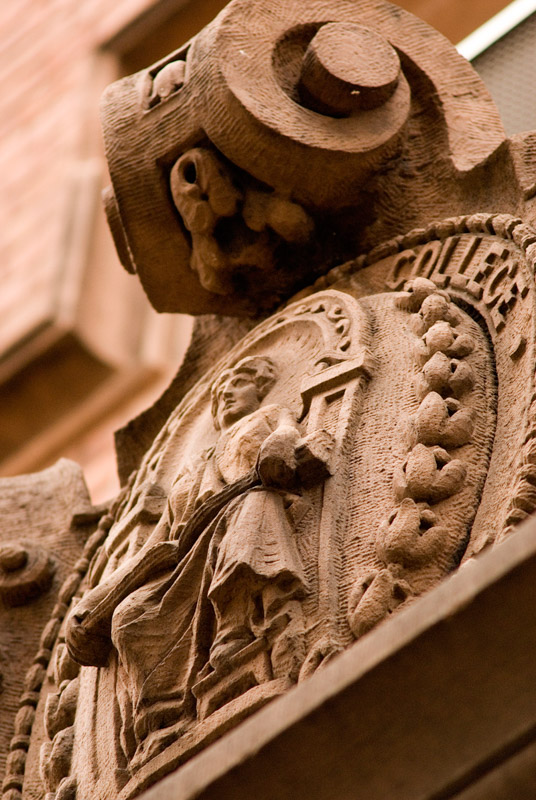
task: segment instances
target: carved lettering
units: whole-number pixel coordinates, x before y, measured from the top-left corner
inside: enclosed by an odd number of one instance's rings
[[[417,251],[404,251],[395,256],[387,283],[392,290],[399,290],[407,279],[418,276],[432,280],[437,287],[442,288],[449,286],[453,289],[464,292],[477,301],[483,301],[490,314],[495,330],[500,331],[504,326],[507,315],[519,299],[523,299],[529,290],[519,262],[519,258],[514,251],[503,243],[490,241],[481,236],[451,236],[441,243],[437,240],[430,242]]]

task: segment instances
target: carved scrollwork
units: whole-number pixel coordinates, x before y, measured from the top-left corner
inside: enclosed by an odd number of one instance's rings
[[[350,643],[436,585],[465,558],[499,538],[536,508],[536,378],[534,374],[534,271],[536,232],[515,217],[485,214],[456,217],[415,229],[451,200],[453,215],[484,195],[483,166],[496,182],[485,203],[517,172],[489,97],[469,66],[433,31],[423,47],[423,25],[381,0],[323,0],[236,1],[182,49],[108,89],[102,106],[112,187],[106,194],[107,210],[122,261],[140,280],[157,310],[262,317],[306,285],[300,297],[262,321],[196,384],[170,416],[111,511],[104,516],[60,593],[23,689],[4,786],[5,800],[20,800],[33,720],[42,718],[41,777],[47,800],[130,799],[266,703],[316,671]],[[9,547],[0,553],[0,597],[13,604],[46,586],[35,574],[46,555]],[[48,699],[37,707],[48,669]],[[30,588],[20,589],[25,571],[34,576]],[[511,406],[524,427],[507,419]]]
[[[483,162],[503,142],[504,134],[489,98],[466,63],[431,29],[427,34],[434,58],[422,46],[422,26],[401,9],[395,17],[380,4],[277,0],[270,12],[261,4],[239,0],[230,4],[215,21],[185,46],[135,76],[119,81],[108,89],[103,102],[104,135],[113,187],[106,192],[106,210],[123,265],[139,276],[153,305],[160,311],[212,312],[245,316],[273,306],[297,288],[310,282],[327,263],[339,263],[357,251],[361,240],[379,241],[391,225],[402,231],[416,222],[408,196],[433,208],[447,177],[439,187],[434,155],[451,161],[452,180]],[[228,199],[239,194],[234,215],[224,214],[202,231],[192,219],[183,167],[189,175],[201,151],[210,152],[239,192],[227,191]],[[424,164],[419,142],[425,136],[431,157]],[[371,198],[390,214],[375,214],[370,207]],[[453,93],[447,74],[454,74],[461,93]],[[201,187],[207,164],[199,168]]]
[[[30,544],[8,542],[0,545],[0,598],[7,606],[18,606],[31,601],[47,590],[50,586],[55,570],[55,565],[53,559],[43,548]]]
[[[303,57],[297,90],[303,105],[335,117],[344,117],[362,109],[370,110],[381,106],[391,98],[399,83],[401,71],[399,56],[388,41],[369,28],[353,23],[328,23],[321,27],[309,43]],[[374,52],[374,58],[366,57]]]

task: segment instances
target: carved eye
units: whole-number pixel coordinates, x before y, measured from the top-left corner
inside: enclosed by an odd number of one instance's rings
[[[247,378],[241,377],[236,377],[231,381],[231,385],[234,387],[241,387],[249,384],[250,382]]]

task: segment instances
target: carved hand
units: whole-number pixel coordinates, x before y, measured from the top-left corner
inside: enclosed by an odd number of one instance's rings
[[[290,425],[281,425],[265,440],[260,449],[257,465],[257,471],[262,482],[265,486],[286,489],[291,489],[295,482],[296,468],[296,449],[300,440],[300,433],[296,428]]]

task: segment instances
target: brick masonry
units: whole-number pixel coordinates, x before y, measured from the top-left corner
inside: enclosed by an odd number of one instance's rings
[[[96,0],[82,3],[77,0],[19,0],[15,3],[2,4],[0,11],[0,35],[3,43],[0,53],[0,70],[3,77],[2,110],[0,117],[0,216],[2,220],[2,236],[0,242],[0,353],[4,352],[54,310],[56,291],[61,272],[74,179],[78,160],[83,157],[88,146],[87,135],[89,120],[94,120],[99,88],[92,79],[96,53],[116,32],[152,4],[152,0]]]

